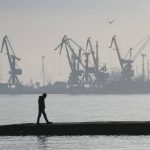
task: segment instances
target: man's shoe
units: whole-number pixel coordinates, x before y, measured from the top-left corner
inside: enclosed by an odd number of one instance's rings
[[[48,121],[47,124],[51,124],[53,123]]]

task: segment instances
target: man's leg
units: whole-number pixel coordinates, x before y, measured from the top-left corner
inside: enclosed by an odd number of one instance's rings
[[[47,116],[45,112],[45,110],[42,111],[45,121],[47,122],[45,123],[50,123],[47,118]]]
[[[37,120],[37,124],[39,124],[40,119],[41,115],[41,111],[39,109]]]

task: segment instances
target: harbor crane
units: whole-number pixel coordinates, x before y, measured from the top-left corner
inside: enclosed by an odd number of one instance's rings
[[[10,76],[8,82],[7,81],[8,87],[12,88],[11,87],[15,86],[15,88],[20,86],[21,84],[18,78],[19,77],[17,76],[22,74],[22,69],[18,69],[17,66],[16,61],[20,61],[20,57],[19,59],[15,54],[13,49],[7,36],[8,35],[5,35],[2,42],[1,53],[4,51],[4,46],[6,49],[7,55],[10,68],[10,71],[9,72]]]
[[[60,56],[63,48],[64,46],[66,51],[67,57],[71,71],[68,82],[68,85],[71,87],[75,86],[79,86],[80,82],[80,76],[82,76],[83,70],[81,69],[81,65],[84,69],[84,65],[81,60],[81,52],[83,49],[75,42],[70,38],[69,38],[65,35],[62,39],[61,43],[55,48],[55,50],[60,49],[59,55],[60,53]],[[75,52],[74,48],[70,45],[73,44],[75,45],[78,50],[78,52]]]
[[[132,65],[141,53],[150,42],[150,36],[147,36],[144,38],[139,42],[138,43],[137,45],[136,43],[136,46],[140,44],[142,43],[141,47],[138,50],[135,54],[136,55],[132,56],[132,50],[136,48],[135,47],[130,48],[126,56],[125,55],[125,59],[122,58],[120,53],[119,48],[116,41],[116,36],[115,34],[112,38],[110,49],[112,46],[114,42],[117,53],[118,57],[122,72],[120,73],[122,73],[121,80],[130,81],[133,79],[134,75],[134,70],[132,69],[133,65]],[[130,57],[129,58],[128,60],[127,57],[128,53]]]
[[[90,69],[94,70],[91,72],[94,74],[95,78],[94,82],[94,86],[99,87],[103,87],[106,83],[109,76],[109,74],[105,71],[107,71],[106,66],[106,64],[105,64],[100,67],[99,62],[99,57],[98,50],[99,46],[98,45],[98,41],[96,41],[96,48],[95,52],[94,49],[92,45],[91,39],[90,36],[87,40],[86,49],[87,51],[89,46],[89,52],[91,53],[94,65],[94,67]]]
[[[87,40],[86,50],[82,48],[74,41],[70,38],[69,38],[65,35],[62,40],[62,41],[55,49],[56,51],[59,47],[60,51],[59,53],[60,55],[64,46],[65,48],[69,64],[71,71],[68,82],[68,85],[71,87],[93,87],[100,87],[99,84],[100,86],[99,82],[102,82],[102,78],[100,81],[100,77],[102,77],[102,71],[104,71],[103,68],[99,69],[99,65],[98,50],[98,41],[96,44],[96,57],[89,37]],[[91,58],[90,60],[91,55],[93,60],[92,65],[90,64],[91,62]]]
[[[134,70],[132,68],[133,59],[132,61],[130,56],[130,58],[131,59],[123,59],[120,53],[118,45],[116,40],[116,36],[115,34],[112,38],[111,44],[109,48],[112,48],[114,42],[115,48],[117,52],[118,57],[122,72],[121,70],[121,74],[122,74],[120,79],[123,81],[132,81],[132,79],[134,75]],[[131,55],[131,48],[130,50],[130,55]]]

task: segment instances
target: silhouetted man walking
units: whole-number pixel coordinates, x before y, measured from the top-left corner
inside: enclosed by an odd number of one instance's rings
[[[52,123],[48,121],[45,111],[45,101],[44,101],[47,96],[46,92],[45,94],[44,92],[42,96],[39,96],[38,103],[39,110],[37,120],[37,124],[39,124],[40,119],[42,113],[44,117],[44,118],[46,122],[46,123],[50,124],[48,123]]]

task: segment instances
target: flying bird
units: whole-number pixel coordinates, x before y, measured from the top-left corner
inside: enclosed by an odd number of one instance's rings
[[[110,23],[108,24],[111,24],[115,21],[113,20],[108,22]]]
[[[107,22],[110,24],[111,24],[116,21],[112,20],[108,20],[107,18]]]

